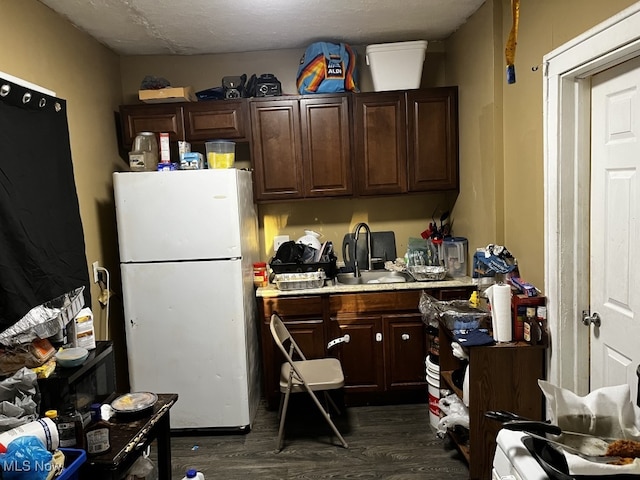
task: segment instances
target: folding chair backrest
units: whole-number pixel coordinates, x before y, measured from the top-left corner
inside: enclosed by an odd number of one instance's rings
[[[289,363],[292,363],[294,359],[294,355],[297,355],[302,360],[306,360],[306,358],[277,313],[273,313],[271,317],[270,328],[273,338]]]

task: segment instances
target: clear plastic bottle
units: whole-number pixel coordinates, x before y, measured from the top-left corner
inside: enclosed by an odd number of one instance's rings
[[[204,480],[204,473],[200,472],[195,469],[190,469],[186,471],[185,475],[182,480]]]

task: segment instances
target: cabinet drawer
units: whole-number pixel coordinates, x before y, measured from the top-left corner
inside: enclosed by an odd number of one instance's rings
[[[178,105],[125,105],[120,107],[120,114],[122,138],[123,146],[130,150],[135,137],[139,132],[148,131],[156,133],[165,132],[170,133],[170,142],[176,142],[179,140],[185,140],[182,107]]]
[[[332,295],[330,298],[330,313],[333,315],[339,312],[352,312],[356,313],[371,312],[402,311],[418,311],[421,290],[411,290],[409,291],[398,291],[378,293],[344,294]]]
[[[248,103],[243,99],[238,100],[230,100],[203,102],[199,102],[192,105],[186,105],[184,108],[186,137],[191,141],[204,141],[214,139],[225,139],[248,140]]]
[[[285,298],[275,297],[263,299],[264,319],[268,324],[272,313],[276,312],[282,317],[285,322],[290,318],[294,317],[300,319],[305,317],[318,318],[322,318],[322,313],[323,297],[319,296],[310,296],[306,297],[289,297]]]

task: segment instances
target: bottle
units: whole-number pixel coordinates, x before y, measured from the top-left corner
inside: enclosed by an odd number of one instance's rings
[[[45,413],[45,417],[50,419],[55,423],[57,424],[58,418],[57,420],[58,415],[57,410],[53,409],[51,410],[47,410]]]
[[[533,345],[538,344],[541,340],[541,330],[536,317],[536,307],[527,307],[525,320],[524,327],[524,340]]]
[[[259,288],[260,287],[266,287],[268,284],[268,274],[266,266],[266,262],[254,262],[253,265],[253,271],[254,285]]]
[[[439,327],[431,325],[426,325],[426,331],[429,341],[428,343],[429,347],[428,349],[430,361],[436,365],[439,365]]]
[[[100,404],[95,403],[91,405],[91,423],[86,427],[84,435],[87,453],[89,455],[99,455],[108,452],[111,447],[111,428],[110,424],[102,419]]]
[[[58,429],[60,440],[60,447],[67,448],[75,448],[84,449],[84,433],[81,414],[75,409],[74,405],[70,403],[65,408],[63,414],[58,417]]]
[[[195,469],[190,469],[186,471],[185,475],[182,480],[204,480],[204,473],[200,472]]]
[[[547,310],[546,306],[538,306],[536,312],[536,317],[541,333],[541,342],[547,344]]]
[[[474,308],[478,308],[479,306],[479,298],[478,291],[476,290],[474,291],[473,291],[469,299],[469,302],[470,306]]]

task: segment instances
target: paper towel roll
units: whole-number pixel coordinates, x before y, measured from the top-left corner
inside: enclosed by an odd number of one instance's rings
[[[491,309],[493,330],[493,335],[497,342],[507,342],[512,341],[512,327],[511,304],[511,289],[509,285],[503,284],[495,284],[487,289],[486,293],[491,305]]]

